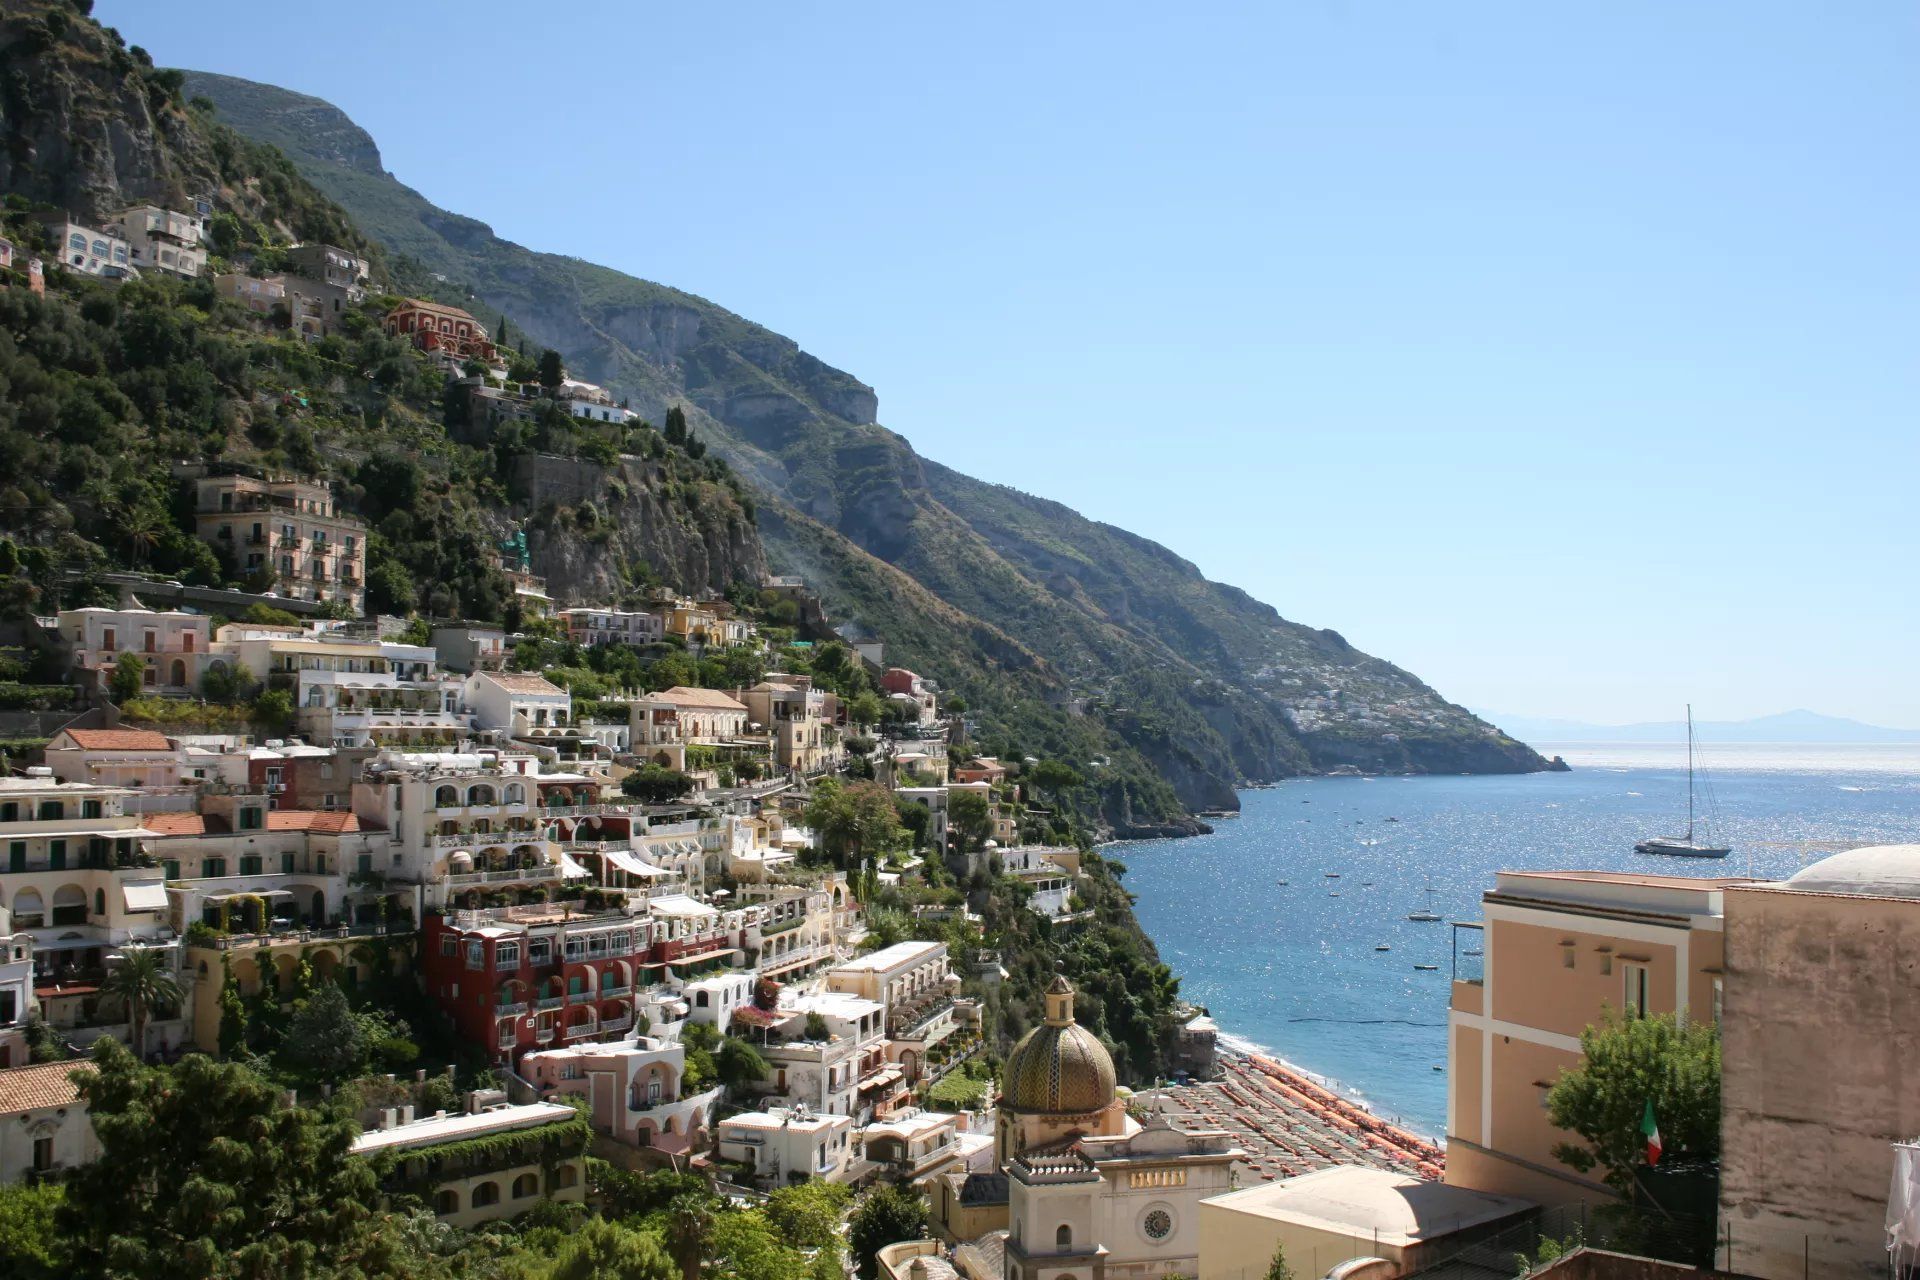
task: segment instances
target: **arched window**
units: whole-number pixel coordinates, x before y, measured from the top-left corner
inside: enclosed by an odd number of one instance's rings
[[[525,1173],[518,1176],[514,1181],[512,1189],[513,1198],[517,1200],[532,1197],[538,1194],[538,1176],[531,1173]]]
[[[559,1188],[570,1188],[576,1186],[579,1180],[579,1173],[575,1165],[570,1163],[561,1166],[557,1172],[556,1183]]]
[[[459,803],[457,788],[449,785],[444,785],[437,788],[435,795],[435,806],[441,808],[457,807]]]
[[[435,1198],[435,1213],[442,1215],[458,1213],[462,1207],[459,1193],[456,1189],[446,1188],[437,1192]]]
[[[494,1205],[500,1202],[500,1190],[497,1183],[489,1181],[477,1185],[472,1192],[472,1207],[477,1208]]]
[[[1070,1225],[1062,1224],[1056,1230],[1056,1250],[1065,1251],[1072,1249],[1072,1231]]]
[[[468,805],[490,806],[496,803],[496,795],[494,789],[488,785],[480,784],[470,788],[468,794]]]
[[[505,789],[505,803],[513,805],[523,804],[525,800],[525,794],[524,787],[518,783],[512,783]]]

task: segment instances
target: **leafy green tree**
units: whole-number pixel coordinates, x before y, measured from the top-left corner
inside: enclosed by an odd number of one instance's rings
[[[300,618],[290,611],[256,602],[242,614],[241,620],[252,624],[288,626],[299,625]]]
[[[852,1193],[848,1187],[815,1179],[776,1190],[770,1194],[765,1209],[767,1220],[781,1238],[801,1248],[819,1248],[838,1244],[840,1227]]]
[[[219,1001],[220,1018],[218,1032],[218,1048],[223,1057],[233,1057],[246,1047],[248,1020],[246,1009],[238,984],[234,977],[228,953],[222,952],[222,984]]]
[[[697,1175],[664,1169],[646,1173],[630,1171],[597,1159],[589,1159],[588,1176],[593,1198],[607,1216],[622,1220],[661,1212],[679,1196],[706,1194],[706,1182]]]
[[[806,821],[824,851],[837,859],[842,867],[857,867],[865,857],[881,855],[900,846],[904,835],[890,791],[872,781],[841,782],[830,777],[818,785],[806,811]]]
[[[283,734],[290,731],[296,723],[297,712],[292,693],[283,689],[268,689],[261,692],[253,701],[250,708],[251,719],[270,733]]]
[[[847,705],[848,719],[854,724],[871,726],[878,723],[883,717],[886,706],[879,697],[871,691],[864,691],[851,699]]]
[[[807,1259],[790,1239],[785,1239],[773,1229],[766,1213],[758,1210],[736,1210],[717,1215],[708,1234],[703,1255],[713,1274],[735,1280],[806,1280],[808,1273]]]
[[[693,788],[693,779],[686,773],[656,765],[646,765],[621,779],[621,788],[624,794],[647,803],[666,803],[686,795]]]
[[[771,1074],[768,1062],[750,1042],[734,1037],[727,1037],[713,1054],[717,1078],[730,1089],[741,1089]]]
[[[239,702],[253,685],[254,677],[244,664],[236,660],[231,662],[220,661],[208,665],[201,676],[201,694],[208,702],[229,705]]]
[[[539,358],[537,376],[541,385],[549,391],[557,390],[565,380],[565,370],[561,355],[553,349],[545,349]]]
[[[879,1273],[876,1257],[878,1251],[890,1244],[924,1237],[927,1224],[927,1203],[919,1195],[888,1183],[868,1192],[857,1202],[850,1218],[849,1243],[862,1280],[873,1280]]]
[[[668,409],[664,420],[663,435],[668,443],[683,448],[689,436],[684,409],[677,404]]]
[[[122,960],[110,970],[100,984],[101,1001],[106,1008],[123,1012],[128,1016],[134,1053],[145,1057],[148,1021],[155,1012],[177,1009],[182,997],[181,988],[160,952],[151,948],[127,948]]]
[[[116,659],[108,682],[109,694],[114,703],[123,704],[139,696],[143,690],[146,662],[139,654],[131,652],[122,652]]]
[[[45,1182],[32,1184],[21,1182],[0,1187],[0,1259],[4,1259],[4,1272],[15,1280],[58,1280],[72,1274],[68,1245],[57,1230],[57,1218],[65,1197],[59,1183]]]
[[[948,825],[951,839],[961,851],[976,852],[983,848],[993,829],[991,806],[986,797],[975,792],[959,791],[948,794]]]
[[[683,1274],[657,1235],[649,1231],[637,1231],[603,1218],[590,1218],[561,1245],[550,1266],[541,1273],[541,1280],[675,1280]]]
[[[1286,1260],[1284,1248],[1277,1246],[1264,1276],[1264,1280],[1295,1280],[1295,1274]]]
[[[143,1068],[121,1044],[107,1038],[96,1045],[91,1067],[75,1077],[102,1149],[100,1158],[74,1171],[57,1220],[74,1253],[72,1274],[119,1280],[236,1280],[273,1276],[331,1276],[351,1259],[360,1259],[363,1274],[389,1274],[374,1264],[379,1227],[370,1211],[377,1192],[372,1165],[350,1154],[355,1127],[341,1110],[284,1106],[279,1088],[238,1064],[190,1054],[173,1067]]]
[[[1069,765],[1057,760],[1049,759],[1041,761],[1033,767],[1028,776],[1034,787],[1051,792],[1071,789],[1081,786],[1084,782],[1083,776]]]
[[[352,1077],[365,1068],[371,1049],[367,1027],[354,1013],[341,989],[333,983],[320,983],[318,990],[297,1009],[289,1025],[282,1053],[289,1065],[312,1079],[334,1084]]]
[[[1644,1164],[1645,1143],[1641,1128],[1647,1105],[1651,1101],[1664,1145],[1663,1159],[1717,1160],[1720,1147],[1721,1046],[1717,1026],[1696,1020],[1680,1021],[1672,1014],[1632,1017],[1609,1008],[1581,1034],[1583,1061],[1577,1068],[1564,1070],[1547,1095],[1549,1117],[1554,1126],[1579,1136],[1585,1144],[1561,1143],[1552,1150],[1555,1157],[1581,1173],[1600,1166],[1607,1184],[1624,1193],[1631,1191],[1635,1169]]]

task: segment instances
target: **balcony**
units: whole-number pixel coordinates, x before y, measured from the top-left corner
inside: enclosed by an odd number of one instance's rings
[[[555,1038],[555,1030],[551,1027],[539,1027],[535,1033],[535,1039],[538,1044],[545,1045],[550,1044]]]
[[[943,1017],[950,1017],[955,1003],[951,997],[942,997],[928,1004],[910,1007],[889,1020],[889,1037],[898,1040],[918,1040]]]
[[[586,1004],[599,999],[599,993],[591,990],[572,992],[567,996],[567,1003],[575,1005]]]
[[[495,1014],[499,1017],[516,1017],[525,1014],[529,1009],[529,1004],[525,1001],[498,1005],[495,1006]]]
[[[625,1013],[602,1019],[600,1023],[600,1029],[604,1032],[624,1031],[634,1023],[631,1013]]]
[[[459,888],[498,884],[542,882],[560,880],[561,868],[555,864],[518,869],[449,874],[445,879],[450,888]]]
[[[562,1008],[567,1002],[567,996],[553,996],[539,999],[534,1002],[534,1009],[544,1012]]]

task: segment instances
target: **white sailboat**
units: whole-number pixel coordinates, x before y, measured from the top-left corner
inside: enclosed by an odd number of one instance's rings
[[[1643,854],[1701,858],[1725,858],[1731,848],[1712,843],[1710,832],[1705,831],[1706,824],[1702,821],[1703,835],[1696,839],[1695,776],[1696,772],[1694,730],[1689,703],[1686,718],[1687,732],[1687,827],[1684,835],[1653,837],[1635,844],[1635,851]]]
[[[1434,891],[1429,884],[1425,890],[1427,901],[1426,907],[1410,912],[1406,918],[1410,921],[1426,923],[1443,922],[1443,917],[1432,909]]]

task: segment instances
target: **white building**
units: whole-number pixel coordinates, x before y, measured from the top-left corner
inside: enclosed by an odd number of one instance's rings
[[[183,753],[177,743],[156,731],[139,729],[62,729],[48,743],[43,754],[52,775],[61,781],[130,790],[182,790]]]
[[[481,670],[467,677],[462,686],[463,705],[472,713],[477,728],[503,732],[515,737],[546,736],[566,729],[572,722],[571,694],[537,673]]]
[[[132,207],[120,216],[119,228],[130,248],[132,265],[143,270],[157,270],[184,278],[197,278],[205,269],[207,252],[201,244],[202,224],[196,216],[149,205]]]
[[[101,1151],[84,1103],[70,1077],[76,1064],[60,1061],[0,1070],[0,1184],[9,1184],[30,1177],[49,1177],[75,1169],[96,1159]]]
[[[14,932],[10,911],[0,906],[0,1069],[26,1064],[29,1055],[24,1033],[29,1016],[35,1007],[33,977],[32,936],[25,932]]]
[[[143,662],[142,692],[163,696],[184,697],[195,695],[210,651],[209,620],[203,615],[138,608],[117,609],[87,607],[61,611],[57,616],[57,634],[72,655],[71,662],[95,688],[104,690],[122,654],[133,653]]]
[[[570,641],[588,647],[612,644],[623,644],[636,647],[659,641],[663,634],[663,617],[658,611],[626,611],[607,608],[571,608],[558,611],[556,618],[565,630]]]
[[[461,710],[461,682],[438,671],[432,647],[346,635],[330,629],[235,623],[220,627],[214,646],[218,660],[242,663],[250,673],[274,687],[287,687],[294,697],[303,732],[314,741],[343,747],[411,743],[450,743],[471,731],[471,717]]]
[[[928,1050],[950,1037],[957,1030],[956,999],[963,981],[952,971],[945,943],[908,940],[837,965],[827,973],[826,982],[830,990],[854,994],[878,1003],[886,1010],[887,1058],[898,1066],[907,1082],[920,1078]]]
[[[772,1107],[760,1112],[745,1112],[723,1119],[716,1126],[716,1151],[721,1159],[744,1164],[756,1180],[783,1185],[793,1177],[840,1180],[849,1167],[853,1121],[845,1115],[815,1113],[804,1108]]]
[[[536,758],[528,753],[485,750],[476,752],[383,752],[368,762],[352,793],[352,809],[360,818],[391,833],[388,877],[424,886],[426,907],[437,909],[458,901],[477,906],[480,890],[496,891],[558,886],[564,878],[586,878],[589,873],[562,858],[548,840]]]
[[[47,231],[59,246],[58,260],[67,270],[80,274],[109,278],[125,278],[136,274],[129,244],[118,232],[91,228],[68,217],[48,222]]]
[[[722,1035],[732,1032],[732,1015],[735,1010],[751,1003],[758,978],[753,971],[730,970],[705,976],[685,983],[679,994],[689,1007],[688,1020],[714,1026]]]
[[[886,1062],[883,1007],[876,1002],[840,992],[803,994],[782,991],[779,1006],[771,1011],[752,1006],[734,1010],[735,1035],[744,1021],[755,1029],[748,1034],[770,1066],[766,1084],[770,1092],[819,1114],[850,1115],[863,1121],[894,1104],[904,1092],[902,1072]]]

